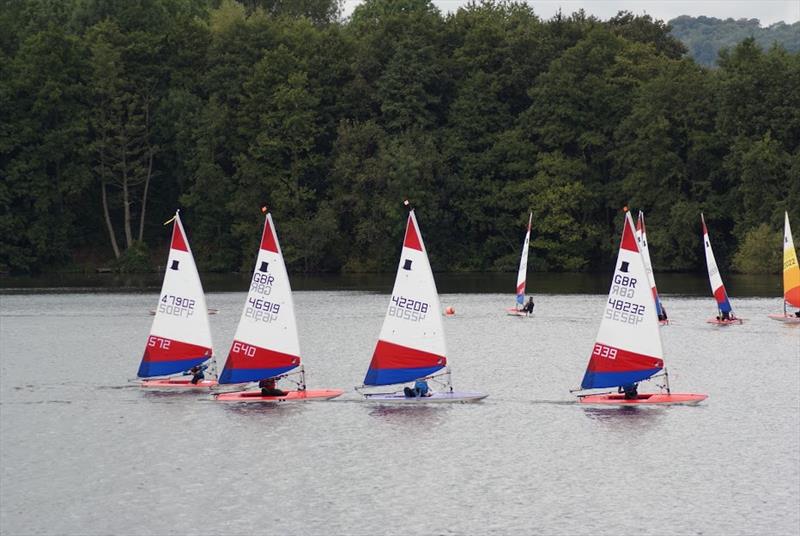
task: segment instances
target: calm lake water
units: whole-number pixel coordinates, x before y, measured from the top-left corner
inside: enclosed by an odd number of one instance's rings
[[[0,296],[0,532],[4,535],[51,534],[86,535],[239,534],[427,535],[518,534],[569,535],[796,535],[800,529],[800,326],[785,326],[765,316],[780,309],[779,290],[745,291],[740,284],[728,283],[734,309],[747,323],[722,329],[703,322],[716,311],[704,285],[696,293],[659,281],[673,325],[661,329],[673,391],[707,393],[710,398],[697,407],[597,409],[579,406],[569,391],[581,381],[604,306],[608,277],[588,276],[536,294],[536,315],[528,320],[503,315],[512,297],[492,291],[496,282],[455,294],[455,284],[441,281],[442,305],[455,307],[457,315],[444,321],[455,388],[489,392],[489,398],[477,404],[391,408],[363,403],[351,388],[362,382],[387,305],[392,276],[374,282],[380,291],[318,290],[307,280],[293,280],[297,307],[302,352],[310,388],[343,388],[347,394],[333,401],[274,406],[220,404],[203,395],[147,393],[130,382],[138,367],[159,291],[105,291],[11,292]],[[210,317],[216,353],[224,361],[246,293],[211,291],[207,303],[221,312]]]

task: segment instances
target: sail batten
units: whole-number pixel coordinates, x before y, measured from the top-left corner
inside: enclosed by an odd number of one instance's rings
[[[643,258],[636,241],[633,222],[630,214],[626,211],[617,261],[602,320],[582,383],[582,389],[602,388],[620,386],[644,380],[658,373],[663,367],[663,352],[655,304]]]
[[[409,213],[398,267],[392,294],[381,331],[363,385],[388,385],[402,383],[433,374],[447,365],[445,341],[438,294],[422,236],[413,209]]]

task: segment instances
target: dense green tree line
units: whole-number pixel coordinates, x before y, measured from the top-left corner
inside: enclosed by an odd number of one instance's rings
[[[289,268],[304,271],[368,271],[393,269],[404,224],[402,199],[409,198],[416,208],[436,270],[495,270],[515,267],[528,210],[534,211],[531,265],[538,270],[594,270],[611,264],[617,245],[621,206],[646,211],[652,256],[658,270],[694,270],[703,266],[698,214],[704,210],[720,262],[749,270],[777,269],[784,209],[800,229],[800,56],[775,47],[763,51],[751,38],[722,53],[716,70],[696,65],[663,22],[623,13],[606,22],[578,13],[542,21],[527,4],[485,1],[444,16],[427,0],[367,0],[343,21],[336,0],[0,0],[0,271],[31,272],[110,264],[128,271],[161,262],[168,234],[161,224],[180,206],[199,265],[206,270],[237,270],[252,264],[262,219],[259,207],[266,202],[274,214]]]
[[[758,19],[719,19],[712,17],[692,17],[683,15],[669,21],[672,36],[679,40],[687,47],[689,55],[702,65],[709,66],[717,65],[720,50],[734,47],[746,38],[752,38],[763,48],[768,49],[776,43],[789,52],[800,52],[800,22],[789,24],[779,22],[763,28]]]

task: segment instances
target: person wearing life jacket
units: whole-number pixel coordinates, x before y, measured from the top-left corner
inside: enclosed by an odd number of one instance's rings
[[[618,387],[618,393],[624,393],[624,398],[627,400],[632,400],[638,398],[638,386],[635,382],[631,384],[628,384]]]
[[[526,313],[527,314],[532,314],[534,308],[534,304],[533,297],[529,297],[529,298],[528,302],[524,305],[521,311]]]
[[[183,375],[192,375],[191,383],[196,384],[201,380],[205,379],[204,372],[209,366],[205,364],[193,366],[189,371],[184,372]]]
[[[273,378],[268,378],[260,380],[258,385],[261,389],[262,396],[276,397],[280,396],[284,396],[288,394],[287,392],[280,389],[276,388],[276,380]]]
[[[429,389],[427,382],[423,379],[418,379],[415,383],[414,388],[404,387],[404,393],[407,398],[423,397],[427,397],[432,395]]]

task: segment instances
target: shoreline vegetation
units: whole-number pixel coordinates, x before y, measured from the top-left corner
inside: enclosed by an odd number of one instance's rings
[[[169,236],[163,224],[179,206],[199,269],[205,272],[250,272],[264,204],[276,215],[288,269],[294,273],[379,273],[393,270],[404,227],[404,198],[416,208],[436,272],[513,272],[530,210],[534,211],[529,266],[533,273],[602,271],[613,263],[621,207],[645,211],[653,266],[658,273],[700,273],[705,269],[699,215],[704,212],[723,272],[774,273],[780,271],[783,214],[800,223],[800,52],[750,37],[720,49],[713,68],[697,63],[665,22],[624,12],[603,22],[580,11],[543,20],[525,3],[488,1],[443,14],[428,0],[365,0],[344,20],[336,0],[29,0],[3,3],[0,24],[0,274],[53,274],[71,270],[146,273],[163,264]],[[692,30],[690,21],[680,17],[681,32]]]

